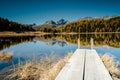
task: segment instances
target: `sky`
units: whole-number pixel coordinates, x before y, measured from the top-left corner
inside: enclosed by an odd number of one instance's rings
[[[117,15],[119,16],[120,14],[120,0],[0,0],[0,17],[6,18],[12,21],[18,22],[24,24],[32,24],[34,23],[38,25],[45,23],[48,20],[52,20],[56,21],[62,18],[69,21],[75,21],[81,18],[88,17],[97,17]]]

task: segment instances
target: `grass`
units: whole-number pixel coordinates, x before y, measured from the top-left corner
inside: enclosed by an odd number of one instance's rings
[[[71,57],[72,53],[68,53],[64,58],[59,60],[59,61],[56,62],[55,60],[56,60],[54,55],[49,55],[49,56],[47,55],[43,58],[41,59],[40,63],[35,64],[33,61],[28,62],[24,65],[20,65],[20,63],[17,68],[15,68],[13,73],[5,77],[5,80],[9,80],[7,79],[12,80],[54,80],[55,78],[58,74],[62,68],[69,59]]]
[[[115,61],[114,57],[109,55],[110,54],[105,54],[101,56],[101,58],[104,64],[108,70],[114,80],[120,80],[120,69],[118,67],[118,62]]]

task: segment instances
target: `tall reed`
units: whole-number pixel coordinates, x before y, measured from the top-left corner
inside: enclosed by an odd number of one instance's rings
[[[101,56],[101,58],[104,64],[108,70],[114,80],[120,80],[120,69],[118,67],[119,63],[115,61],[114,57],[109,55],[110,54],[105,54]]]
[[[19,63],[17,68],[14,69],[14,73],[13,73],[9,75],[4,79],[8,80],[6,79],[13,80],[17,80],[15,79],[20,80],[54,80],[57,75],[68,60],[71,56],[72,54],[73,53],[68,53],[64,58],[60,59],[57,61],[56,60],[56,56],[52,54],[53,55],[47,55],[40,59],[42,60],[40,62],[36,64],[37,63],[33,63],[36,61],[32,61],[26,62],[26,63],[25,65],[21,65],[21,63]]]

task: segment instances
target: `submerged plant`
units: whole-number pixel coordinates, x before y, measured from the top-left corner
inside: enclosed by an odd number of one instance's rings
[[[13,53],[7,52],[9,53],[1,52],[0,55],[0,60],[9,62],[12,58],[13,57]]]

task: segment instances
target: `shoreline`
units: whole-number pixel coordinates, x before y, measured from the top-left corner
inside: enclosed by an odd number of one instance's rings
[[[68,33],[64,32],[60,33],[49,33],[37,31],[35,32],[25,32],[15,33],[17,32],[3,31],[5,32],[0,32],[0,37],[11,36],[36,36],[45,35],[49,35],[53,34],[60,35],[58,34],[64,35],[69,34],[70,35],[83,34],[119,34],[120,32],[84,32],[78,33],[72,32]]]
[[[36,36],[43,35],[52,34],[50,33],[38,32],[22,32],[18,33],[14,32],[4,31],[5,32],[0,32],[0,37],[13,36]]]

